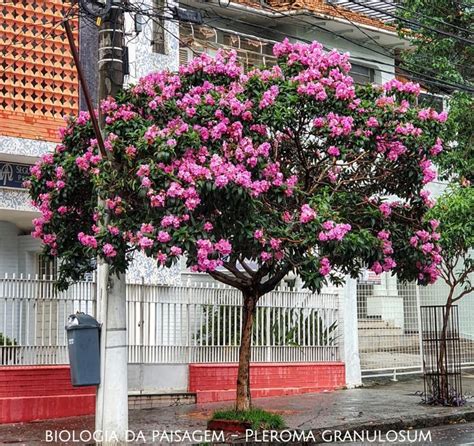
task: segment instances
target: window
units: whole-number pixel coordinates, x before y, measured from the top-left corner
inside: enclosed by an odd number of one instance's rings
[[[364,85],[370,84],[370,83],[374,82],[374,69],[362,65],[351,63],[352,67],[350,72],[350,76],[354,79],[355,84]]]
[[[443,99],[441,96],[435,95],[428,93],[421,93],[418,97],[418,104],[420,107],[427,108],[432,108],[438,112],[438,113],[442,112],[444,108]]]
[[[153,18],[153,25],[152,29],[153,35],[152,46],[153,52],[161,54],[166,54],[165,35],[165,19],[158,17]],[[157,11],[158,15],[164,14],[165,9],[166,5],[166,0],[153,0],[153,8]]]

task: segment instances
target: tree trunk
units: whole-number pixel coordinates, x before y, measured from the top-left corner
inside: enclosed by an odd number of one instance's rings
[[[250,366],[251,354],[252,330],[258,297],[254,295],[243,293],[242,329],[241,340],[239,352],[239,363],[237,381],[236,410],[243,411],[250,409],[251,405],[250,380]]]
[[[447,367],[448,363],[446,356],[447,354],[447,333],[449,322],[449,318],[453,302],[454,288],[452,288],[449,293],[445,308],[445,311],[443,319],[443,323],[440,340],[440,352],[437,366],[440,379],[439,381],[440,385],[438,399],[444,404],[449,404],[448,371]]]

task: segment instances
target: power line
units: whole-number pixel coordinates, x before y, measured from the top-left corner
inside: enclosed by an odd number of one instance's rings
[[[431,83],[432,85],[441,86],[444,88],[455,88],[470,92],[474,92],[474,88],[464,84],[456,84],[422,73],[416,72],[416,71],[390,64],[392,66],[398,68],[405,73],[406,77],[413,79],[422,81],[426,83]],[[380,55],[387,57],[387,55],[375,49],[369,47],[355,40],[353,40],[343,35],[339,35],[335,32],[318,25],[305,21],[301,21],[304,23],[340,38],[360,47]],[[280,12],[268,6],[264,7],[273,12]],[[302,15],[308,16],[314,18],[314,15],[307,13],[302,13]],[[283,13],[281,16],[288,18],[292,16]],[[401,62],[401,60],[393,55],[395,61]],[[370,62],[376,63],[380,61],[371,59]],[[302,40],[301,38],[296,37],[297,39]],[[444,86],[439,83],[445,84]],[[361,56],[359,59],[363,59]]]
[[[412,25],[417,27],[421,27],[436,33],[470,44],[474,44],[474,40],[469,39],[461,37],[451,33],[435,28],[429,26],[421,23],[415,20],[404,18],[390,12],[381,10],[372,6],[368,4],[361,3],[356,0],[347,0],[350,2],[363,7],[367,8],[376,12],[382,13],[401,21]]]
[[[361,32],[365,35],[372,40],[373,40],[375,44],[379,46],[380,48],[385,49],[385,48],[373,39],[371,37],[371,36],[362,29],[355,23],[351,19],[351,18],[346,16],[342,13],[341,13],[349,22]],[[438,79],[433,77],[432,77],[424,73],[418,73],[412,70],[409,70],[401,66],[396,67],[405,72],[409,71],[413,73],[417,74],[423,77],[419,79],[428,77],[434,79]],[[404,62],[399,58],[398,58],[394,55],[391,56],[398,62]],[[449,81],[439,80],[445,83],[450,84],[450,82]],[[437,73],[432,70],[428,70],[432,73],[436,74]],[[332,5],[334,9],[338,10],[337,9]],[[465,87],[469,88],[468,86]]]
[[[394,57],[392,53],[389,51],[375,39],[358,25],[349,18],[351,17],[346,16],[343,12],[338,10],[334,4],[330,3],[331,7],[337,12],[339,13],[355,27],[363,34],[373,42],[376,46],[380,47],[383,51],[387,51],[388,55],[392,57]]]
[[[170,30],[163,24],[156,19],[161,19],[163,20],[180,22],[179,20],[172,17],[160,15],[160,16],[154,14],[148,13],[144,10],[130,8],[124,11],[129,12],[133,12],[144,15],[148,17],[156,24],[163,29],[164,32],[167,32],[173,37],[180,43],[190,49],[194,55],[198,54],[190,45],[185,42],[178,36]],[[153,10],[155,8],[150,8]]]
[[[446,26],[452,27],[466,33],[470,34],[474,34],[474,31],[471,31],[466,28],[460,27],[456,25],[449,23],[435,17],[433,17],[418,11],[413,11],[397,2],[398,3],[391,3],[385,0],[378,0],[381,2],[387,5],[394,5],[396,9],[400,9],[417,15],[428,19],[443,25]]]

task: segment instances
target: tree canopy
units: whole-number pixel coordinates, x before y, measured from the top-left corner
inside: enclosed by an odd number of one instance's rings
[[[65,286],[93,267],[90,260],[100,254],[118,271],[126,271],[133,250],[141,250],[167,267],[184,253],[190,266],[241,289],[258,282],[259,295],[271,289],[290,270],[296,271],[310,289],[320,289],[327,279],[340,281],[333,269],[356,275],[365,265],[377,272],[394,271],[403,279],[419,278],[422,284],[436,280],[439,257],[436,240],[430,253],[409,243],[419,230],[431,237],[434,229],[422,221],[431,201],[423,187],[435,177],[430,160],[442,150],[441,130],[447,115],[414,106],[419,86],[393,80],[382,87],[370,86],[355,88],[349,74],[349,56],[336,52],[324,53],[320,44],[292,44],[286,41],[274,47],[279,64],[268,70],[256,69],[244,75],[233,53],[220,52],[215,59],[203,54],[176,73],[161,72],[148,75],[119,95],[102,103],[107,122],[105,143],[110,156],[105,159],[99,154],[88,114],[69,118],[59,146],[33,167],[29,190],[43,217],[36,220],[34,234],[45,243],[47,255],[62,257],[60,283]],[[105,200],[106,206],[98,209],[97,193]],[[257,269],[249,267],[249,260],[258,265]]]

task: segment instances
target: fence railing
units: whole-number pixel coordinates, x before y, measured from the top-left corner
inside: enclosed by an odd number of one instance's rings
[[[202,286],[167,286],[128,284],[126,290],[129,356],[129,363],[237,362],[240,339],[242,312],[240,291],[230,288],[206,284]],[[96,292],[95,283],[90,281],[76,283],[65,292],[56,292],[52,278],[10,277],[0,278],[0,365],[49,364],[68,363],[65,326],[67,317],[79,310],[96,316]],[[252,360],[258,362],[306,362],[339,360],[338,340],[340,329],[338,319],[338,294],[317,295],[304,291],[278,290],[262,297],[258,304],[252,337]]]

